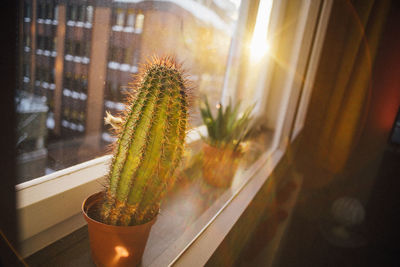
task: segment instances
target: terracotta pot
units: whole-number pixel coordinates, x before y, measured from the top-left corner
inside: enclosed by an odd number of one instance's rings
[[[102,223],[90,217],[91,211],[97,207],[95,206],[100,204],[104,194],[100,192],[90,196],[83,202],[82,209],[84,217],[88,224],[88,229],[92,258],[96,266],[137,266],[141,261],[142,257],[148,238],[152,225],[155,223],[157,216],[153,218],[150,222],[141,225],[129,226],[115,226]]]
[[[230,187],[235,173],[237,169],[239,161],[243,153],[233,151],[229,149],[222,149],[211,146],[207,144],[204,144],[203,149],[204,156],[203,161],[203,176],[206,181],[211,185],[218,187]]]

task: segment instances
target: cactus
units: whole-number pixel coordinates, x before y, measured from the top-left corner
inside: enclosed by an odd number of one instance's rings
[[[118,138],[115,145],[113,158],[108,175],[108,183],[100,213],[102,222],[113,225],[132,225],[144,223],[152,219],[158,211],[160,202],[167,189],[174,181],[174,172],[179,163],[182,156],[186,132],[188,111],[188,95],[187,82],[183,76],[179,65],[169,57],[159,59],[155,58],[152,62],[143,67],[133,87],[135,91],[131,97],[123,118],[115,118],[108,114],[105,120],[118,130]]]

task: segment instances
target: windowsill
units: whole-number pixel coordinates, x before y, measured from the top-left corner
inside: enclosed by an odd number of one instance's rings
[[[186,258],[192,249],[196,250],[195,244],[206,237],[209,256],[203,260],[207,260],[229,232],[260,188],[265,182],[283,154],[281,151],[265,152],[265,148],[270,146],[271,134],[261,137],[262,144],[257,140],[253,145],[260,146],[246,156],[240,165],[230,188],[226,189],[218,189],[205,183],[201,174],[201,162],[196,159],[190,162],[187,170],[182,173],[176,185],[168,195],[162,206],[157,221],[152,229],[143,259],[143,266],[160,265],[167,265],[178,260],[184,253]],[[58,251],[57,257],[52,259],[52,263],[57,260],[67,260],[65,253],[76,252],[83,262],[90,262],[90,250],[87,237],[67,248],[63,247],[62,251]],[[39,261],[47,258],[57,245],[52,245],[29,257],[35,261]],[[201,149],[201,142],[191,143],[192,152]],[[65,220],[83,220],[80,211],[74,217]],[[214,231],[218,229],[217,234],[211,235],[207,232]],[[84,223],[74,229],[80,229]],[[36,198],[36,203],[42,200]],[[74,239],[74,233],[69,239]],[[223,227],[217,226],[222,223]],[[86,196],[91,192],[86,192]],[[82,202],[83,198],[78,200]],[[78,231],[82,233],[82,229]]]
[[[104,178],[107,172],[111,155],[107,155],[84,162],[26,182],[21,183],[16,186],[17,202],[17,210],[19,225],[19,233],[21,252],[22,257],[26,257],[32,254],[69,234],[86,224],[80,213],[82,201],[91,194],[102,190],[105,183]],[[186,141],[188,144],[200,139],[199,133],[205,136],[206,130],[205,126],[201,126],[188,133]]]

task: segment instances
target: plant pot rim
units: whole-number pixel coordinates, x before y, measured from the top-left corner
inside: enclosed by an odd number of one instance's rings
[[[82,204],[81,209],[82,212],[84,217],[87,222],[102,228],[103,230],[108,231],[115,231],[117,228],[119,232],[130,232],[132,228],[132,227],[143,226],[147,224],[154,224],[157,218],[157,214],[149,221],[145,223],[128,226],[123,226],[106,224],[102,222],[96,220],[90,217],[87,213],[88,209],[97,201],[103,196],[105,192],[103,191],[99,191],[86,197]]]

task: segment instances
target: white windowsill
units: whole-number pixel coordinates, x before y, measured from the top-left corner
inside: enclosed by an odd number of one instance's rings
[[[248,170],[247,176],[243,184],[238,189],[225,203],[222,208],[219,208],[212,219],[205,223],[203,227],[190,242],[186,244],[185,248],[180,249],[179,245],[185,242],[185,234],[180,238],[173,247],[169,249],[154,262],[149,266],[161,266],[169,261],[169,266],[204,266],[233,227],[264,184],[271,176],[273,171],[279,163],[284,154],[284,150],[276,150],[272,152],[270,151],[265,152],[261,158],[256,162],[252,168]],[[169,254],[176,255],[172,261],[164,258]],[[195,231],[195,226],[191,227]]]
[[[248,169],[241,173],[245,178],[238,184],[229,189],[198,218],[191,224],[186,227],[184,232],[164,251],[154,259],[154,255],[143,259],[143,264],[147,266],[165,266],[169,264],[176,264],[184,267],[189,262],[195,262],[198,266],[203,266],[235,224],[275,168],[284,154],[283,150],[271,150],[266,152]],[[35,205],[42,205],[45,211],[44,216],[58,216],[52,213],[58,209],[62,213],[69,210],[68,207],[78,205],[78,209],[70,216],[63,219],[59,222],[28,238],[22,242],[22,252],[25,257],[35,252],[33,248],[50,244],[55,241],[53,237],[58,237],[56,240],[78,229],[86,224],[80,212],[80,205],[84,198],[92,193],[86,190],[99,191],[96,185],[100,180],[110,157],[106,156],[62,171],[63,175],[55,177],[50,181],[44,178],[51,178],[52,174],[32,182],[28,182],[18,186],[19,192],[45,185],[51,181],[60,186],[65,182],[65,176],[70,178],[79,173],[83,175],[89,168],[91,174],[97,172],[99,179],[86,179],[79,186],[68,183],[70,187],[66,192],[52,192],[49,200],[44,194],[34,199],[35,203],[29,199],[20,198],[19,209],[30,208]],[[55,198],[64,201],[61,207],[47,203]],[[36,223],[31,219],[29,223]],[[84,190],[78,190],[80,186]],[[61,237],[61,232],[65,233]],[[78,191],[73,193],[70,191]]]
[[[30,255],[85,225],[83,218],[80,218],[81,206],[82,201],[88,196],[103,189],[106,182],[104,178],[107,173],[108,168],[112,155],[106,155],[38,178],[16,185],[17,205],[17,212],[19,224],[19,230],[21,246],[21,254],[24,258]],[[205,136],[206,130],[204,125],[194,129],[187,134],[186,142],[189,143],[200,139],[200,133]]]

